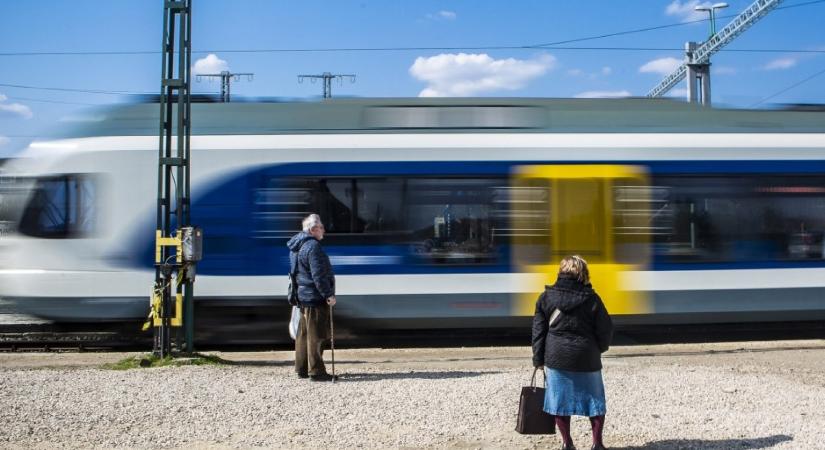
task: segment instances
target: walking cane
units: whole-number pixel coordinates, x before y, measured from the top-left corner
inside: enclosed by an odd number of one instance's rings
[[[330,315],[330,325],[331,335],[330,340],[331,346],[332,368],[332,383],[335,383],[336,379],[335,370],[334,347],[334,324],[333,305],[329,305]]]

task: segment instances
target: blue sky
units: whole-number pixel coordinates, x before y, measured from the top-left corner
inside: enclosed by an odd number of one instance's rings
[[[388,97],[443,96],[517,96],[521,97],[642,96],[681,60],[684,41],[701,41],[708,36],[708,22],[570,43],[563,47],[614,47],[653,48],[664,50],[500,49],[232,53],[227,50],[419,47],[484,47],[527,46],[684,22],[703,17],[692,12],[697,0],[651,0],[551,2],[535,0],[513,1],[388,1],[288,2],[271,0],[193,0],[193,50],[198,69],[255,73],[253,81],[244,79],[232,85],[233,96],[312,98],[320,96],[321,84],[297,81],[298,73],[356,73],[356,81],[333,85],[334,96]],[[88,105],[128,101],[128,96],[18,88],[5,85],[152,93],[159,92],[160,53],[129,55],[0,55],[0,156],[12,155],[66,117]],[[0,53],[157,51],[161,48],[162,0],[122,0],[111,2],[84,0],[0,1]],[[721,52],[712,57],[713,104],[746,108],[825,69],[825,0],[802,6],[775,10],[726,48],[744,50],[813,50],[821,53],[765,52]],[[825,75],[820,75],[759,105],[764,107],[774,103],[825,103]],[[739,14],[752,0],[731,0],[722,15]],[[193,85],[193,92],[218,92],[219,83],[203,81]],[[787,0],[782,7],[804,4],[811,0]],[[684,83],[670,94],[683,97]],[[731,20],[719,18],[718,29]]]

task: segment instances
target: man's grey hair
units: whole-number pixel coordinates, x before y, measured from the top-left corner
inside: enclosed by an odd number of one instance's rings
[[[310,214],[303,220],[302,225],[302,231],[309,233],[315,226],[323,225],[320,216],[317,214]]]

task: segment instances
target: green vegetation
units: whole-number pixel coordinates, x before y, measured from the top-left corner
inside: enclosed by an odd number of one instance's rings
[[[196,353],[196,354],[177,357],[171,357],[161,358],[151,354],[134,356],[123,359],[117,362],[104,364],[101,368],[111,370],[125,370],[143,368],[148,368],[172,366],[183,366],[220,365],[229,365],[232,361],[225,360],[215,355],[204,354]]]

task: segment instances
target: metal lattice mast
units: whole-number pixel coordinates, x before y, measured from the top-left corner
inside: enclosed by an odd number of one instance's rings
[[[201,77],[207,77],[211,78],[215,77],[221,79],[221,102],[230,102],[231,81],[239,81],[241,76],[246,76],[249,82],[253,79],[254,73],[232,73],[228,71],[222,71],[221,73],[215,74],[200,74],[196,76],[196,80],[200,83]]]
[[[672,73],[663,79],[658,85],[648,92],[647,97],[658,97],[662,96],[687,76],[692,68],[689,66],[709,66],[710,57],[732,41],[758,21],[779,4],[783,0],[757,0],[749,6],[720,31],[712,36],[705,42],[698,46],[694,43],[687,43],[685,62]],[[703,83],[707,83],[707,96],[709,102],[709,70],[703,77]],[[690,84],[696,80],[689,80]],[[691,89],[689,85],[689,96]]]
[[[323,98],[332,98],[332,85],[331,83],[333,79],[337,79],[341,83],[342,78],[348,78],[352,84],[355,82],[356,75],[352,74],[333,74],[329,72],[324,72],[323,74],[315,75],[303,74],[298,76],[299,83],[302,83],[305,78],[309,78],[313,84],[316,80],[321,79],[323,83]]]
[[[190,157],[191,113],[190,90],[191,44],[191,0],[173,1],[163,1],[164,11],[162,73],[160,103],[159,151],[157,179],[157,214],[155,272],[155,285],[153,289],[151,318],[155,333],[153,353],[161,357],[171,356],[173,327],[179,327],[185,323],[185,350],[192,352],[194,323],[192,299],[193,283],[184,276],[186,267],[183,263],[182,236],[181,229],[190,225]]]

